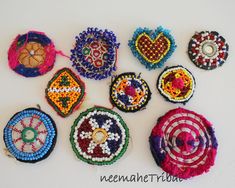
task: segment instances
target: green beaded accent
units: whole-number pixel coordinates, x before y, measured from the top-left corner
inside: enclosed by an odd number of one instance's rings
[[[117,161],[117,160],[121,158],[126,151],[129,143],[129,129],[124,121],[120,115],[113,111],[106,108],[100,107],[93,107],[80,114],[78,118],[74,121],[74,123],[71,128],[70,137],[70,142],[72,146],[72,148],[78,158],[83,161],[90,164],[99,165],[110,165]],[[85,158],[81,155],[79,153],[74,142],[74,135],[75,129],[79,121],[90,112],[94,111],[94,110],[106,112],[108,112],[118,117],[119,120],[121,124],[125,130],[126,137],[125,139],[125,143],[120,153],[111,160],[109,161],[95,161],[89,160]]]
[[[70,99],[70,97],[61,97],[58,99],[62,102],[62,106],[65,108],[69,107],[68,106],[68,104],[67,104]]]
[[[36,130],[34,128],[30,127],[25,127],[27,128],[24,128],[21,134],[22,140],[27,143],[31,143],[34,142],[38,134]],[[28,136],[28,132],[30,132],[34,135],[33,136],[32,138],[27,138]]]
[[[68,77],[66,76],[62,76],[61,79],[60,86],[69,86],[70,84],[69,80],[68,82]]]
[[[85,47],[82,52],[84,54],[82,55],[86,55],[90,54],[90,50],[91,52],[90,48]]]

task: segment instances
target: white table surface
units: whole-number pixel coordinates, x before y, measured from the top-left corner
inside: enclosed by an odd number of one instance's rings
[[[30,0],[0,0],[0,87],[0,174],[0,188],[31,188],[54,187],[58,188],[73,187],[137,187],[185,187],[196,188],[200,187],[231,188],[235,187],[235,144],[234,140],[235,126],[234,121],[235,71],[235,28],[234,24],[235,12],[235,0],[215,0],[211,1],[201,0],[194,1],[190,0],[172,1],[146,0],[142,1],[138,0],[129,1],[125,0],[100,0],[96,1],[84,0],[51,1],[47,0],[34,1]],[[54,42],[58,50],[63,50],[68,56],[75,41],[74,37],[89,26],[111,29],[116,33],[118,40],[121,44],[118,53],[118,73],[129,71],[141,72],[143,77],[148,83],[152,91],[152,98],[148,105],[146,110],[131,114],[127,114],[115,109],[124,119],[129,127],[131,136],[131,142],[127,151],[122,158],[110,166],[100,167],[92,166],[78,160],[72,150],[69,140],[70,127],[79,113],[95,105],[110,107],[108,90],[111,79],[96,81],[83,78],[87,86],[87,96],[82,108],[65,119],[58,116],[45,99],[44,90],[49,80],[57,70],[65,66],[71,67],[69,60],[61,56],[57,56],[55,67],[50,72],[43,76],[31,79],[20,76],[10,69],[7,62],[7,51],[11,42],[17,34],[21,34],[31,30],[37,30],[45,32]],[[163,69],[149,71],[144,68],[132,54],[127,44],[137,26],[153,28],[161,25],[169,29],[175,38],[178,47],[173,55],[167,62],[168,66],[181,64],[189,69],[194,74],[197,84],[195,94],[185,107],[204,115],[209,120],[213,122],[219,144],[215,165],[211,169],[209,173],[178,183],[155,182],[141,183],[103,183],[99,181],[100,175],[129,175],[139,173],[143,175],[151,173],[161,174],[163,172],[155,163],[149,149],[148,137],[152,128],[156,122],[157,118],[169,110],[175,108],[180,105],[168,103],[158,92],[155,87],[156,80],[159,74]],[[34,107],[39,103],[41,108],[52,116],[57,124],[58,132],[57,144],[54,150],[47,159],[35,164],[25,164],[6,157],[4,153],[3,128],[14,113],[29,107]],[[187,55],[187,45],[194,32],[202,30],[216,30],[225,37],[230,46],[230,52],[227,62],[221,67],[212,71],[205,71],[198,68],[190,61]]]

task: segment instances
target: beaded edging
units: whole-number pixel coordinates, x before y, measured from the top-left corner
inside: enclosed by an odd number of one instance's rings
[[[228,56],[229,45],[226,42],[226,41],[218,32],[214,31],[208,32],[210,31],[201,31],[200,33],[196,32],[192,37],[188,45],[188,54],[191,61],[198,67],[207,70],[211,70],[223,65],[225,62]]]
[[[5,127],[3,136],[5,144],[7,149],[11,154],[13,156],[18,160],[22,162],[33,163],[40,161],[48,157],[54,148],[56,143],[57,135],[57,131],[55,123],[53,119],[49,115],[42,111],[35,108],[29,108],[15,114],[9,121]]]
[[[85,162],[95,165],[109,165],[113,163],[123,156],[128,146],[129,140],[129,130],[125,123],[119,114],[111,110],[101,107],[93,107],[81,113],[74,123],[71,129],[70,138],[71,145],[73,150],[78,158]]]
[[[110,88],[110,100],[112,104],[116,106],[119,110],[126,112],[134,112],[138,111],[142,109],[146,106],[148,102],[151,98],[151,92],[149,87],[145,80],[144,80],[140,77],[140,73],[139,75],[137,75],[133,72],[127,72],[119,75],[112,81]]]
[[[75,67],[79,74],[87,78],[98,80],[104,79],[112,75],[113,71],[116,71],[117,51],[120,45],[117,41],[115,34],[111,31],[106,30],[108,29],[103,30],[96,28],[89,28],[85,31],[76,36],[76,41],[74,49],[71,50],[71,55],[70,59],[72,63],[73,67]]]
[[[60,116],[65,117],[69,116],[71,114],[80,107],[85,97],[85,83],[78,77],[80,76],[75,75],[71,69],[67,68],[63,68],[58,71],[57,71],[53,77],[48,83],[47,87],[45,91],[46,95],[46,98],[48,102],[56,111]]]
[[[53,68],[56,56],[56,52],[55,47],[53,43],[44,33],[35,31],[29,31],[29,32],[23,35],[18,35],[13,42],[10,47],[8,51],[8,61],[9,67],[17,73],[23,76],[28,77],[34,77],[42,75],[48,72],[49,71]]]
[[[157,88],[159,92],[167,101],[175,103],[181,103],[186,104],[192,97],[194,93],[196,85],[195,79],[191,72],[187,69],[180,65],[176,66],[168,67],[166,67],[163,72],[159,75],[157,82]]]
[[[167,60],[172,55],[176,48],[175,40],[174,39],[169,30],[162,28],[164,27],[158,26],[156,30],[151,30],[147,28],[137,28],[134,33],[132,39],[128,41],[130,42],[128,44],[134,56],[149,70],[150,70],[163,67],[164,64]]]
[[[187,110],[182,108],[177,108],[167,112],[165,115],[159,118],[157,123],[152,130],[151,134],[149,138],[151,152],[158,166],[159,166],[166,172],[178,178],[187,179],[192,177],[197,176],[209,171],[210,167],[214,165],[218,145],[212,125],[207,119],[200,115],[192,111]]]

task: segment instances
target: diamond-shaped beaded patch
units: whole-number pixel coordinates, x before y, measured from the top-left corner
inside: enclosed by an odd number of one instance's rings
[[[77,76],[68,68],[62,68],[64,69],[59,70],[49,82],[47,87],[46,90],[46,97],[51,106],[55,109],[60,116],[65,117],[69,116],[71,113],[79,107],[83,100],[85,95],[85,85],[78,76]]]

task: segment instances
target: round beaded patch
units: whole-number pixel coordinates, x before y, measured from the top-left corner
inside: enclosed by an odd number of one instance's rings
[[[162,96],[166,98],[168,101],[176,103],[186,103],[193,95],[195,88],[196,85],[195,80],[191,72],[187,69],[182,66],[178,66],[168,67],[162,72],[158,78],[157,84],[157,88]]]
[[[214,31],[211,32],[207,31],[203,31],[199,33],[196,32],[193,36],[189,43],[188,48],[188,54],[191,60],[194,64],[200,68],[208,70],[211,70],[216,68],[224,64],[228,56],[229,45],[226,42],[226,41],[218,32]]]
[[[34,163],[47,158],[52,151],[54,147],[56,142],[57,132],[55,123],[51,117],[47,114],[35,108],[29,108],[15,114],[9,121],[4,129],[4,141],[7,149],[11,154],[13,156],[18,160],[23,162]]]
[[[55,47],[53,43],[44,33],[40,32],[35,32],[31,31],[27,33],[22,35],[18,35],[11,45],[8,51],[8,62],[11,69],[12,69],[19,74],[24,76],[27,77],[34,77],[42,75],[46,73],[52,69],[54,65],[56,54],[56,52]]]
[[[155,30],[151,30],[147,28],[137,28],[133,35],[132,39],[129,41],[129,45],[134,56],[149,70],[163,67],[164,64],[171,55],[172,55],[176,48],[175,42],[173,37],[170,33],[169,30],[165,29],[160,26],[156,29]]]
[[[105,108],[99,107],[93,107],[82,113],[79,116],[75,121],[71,129],[70,140],[73,150],[78,158],[90,164],[101,165],[107,165],[111,164],[120,158],[125,152],[127,148],[129,141],[129,132],[128,128],[123,120],[120,115],[113,111]]]
[[[53,77],[49,82],[46,89],[46,98],[49,103],[56,111],[60,116],[65,117],[69,116],[74,111],[79,108],[84,99],[85,95],[85,85],[83,81],[68,68],[63,68],[58,71],[57,71]]]
[[[142,109],[146,106],[148,102],[151,98],[151,92],[148,85],[145,80],[144,80],[138,75],[132,72],[129,72],[121,74],[115,78],[111,85],[110,90],[110,99],[112,104],[122,111],[129,112],[135,112]]]
[[[218,144],[211,123],[202,116],[192,111],[187,110],[182,108],[179,108],[168,111],[164,116],[160,118],[155,126],[152,131],[149,141],[152,154],[156,162],[163,170],[172,175],[181,178],[186,179],[195,176],[200,175],[205,172],[208,172],[210,167],[214,165],[214,161],[216,156]]]
[[[76,38],[76,42],[75,46],[73,50],[71,50],[72,54],[70,59],[72,62],[72,64],[82,76],[98,80],[104,79],[112,75],[113,71],[116,71],[117,49],[119,48],[119,44],[114,33],[110,31],[106,30],[100,30],[97,28],[89,28],[78,35]]]

